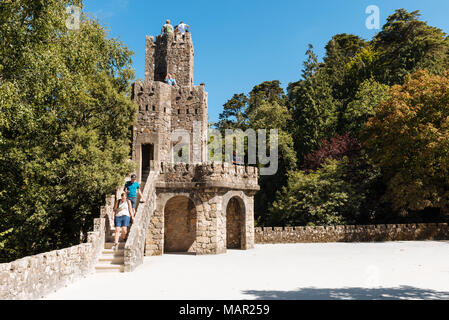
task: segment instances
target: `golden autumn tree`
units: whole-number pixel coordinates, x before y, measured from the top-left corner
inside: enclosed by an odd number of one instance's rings
[[[386,196],[392,203],[394,207],[404,213],[408,210],[422,210],[426,208],[439,208],[444,213],[449,213],[449,70],[442,76],[431,75],[426,71],[418,71],[407,78],[403,85],[396,85],[391,88],[389,99],[378,108],[376,115],[367,122],[363,133],[365,145],[374,163],[382,169],[388,188]]]

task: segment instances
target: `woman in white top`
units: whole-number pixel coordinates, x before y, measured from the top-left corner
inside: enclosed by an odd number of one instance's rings
[[[114,207],[115,216],[114,220],[115,228],[115,237],[114,248],[117,248],[118,244],[120,228],[122,229],[122,238],[126,241],[127,229],[130,224],[130,216],[134,221],[134,217],[131,202],[127,198],[125,193],[121,193],[121,199],[117,200]]]

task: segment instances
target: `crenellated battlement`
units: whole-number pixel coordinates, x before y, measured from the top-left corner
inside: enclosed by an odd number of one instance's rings
[[[258,181],[258,168],[250,166],[243,166],[235,165],[225,162],[219,162],[196,164],[177,163],[177,164],[163,162],[160,165],[160,175],[157,187],[176,187],[176,184],[184,188],[188,185],[192,187],[223,188],[227,188],[239,190],[244,190],[255,191],[259,190]]]
[[[193,43],[191,33],[187,32],[183,35],[179,33],[175,36],[174,33],[172,34],[157,35],[155,39],[153,36],[147,36],[147,40],[148,39],[153,41],[153,45],[156,46],[166,44],[171,44],[171,46],[176,46],[183,47],[192,46],[193,48]]]
[[[134,83],[133,92],[133,100],[142,108],[145,103],[141,103],[146,99],[150,99],[159,97],[163,91],[173,107],[173,109],[179,109],[184,110],[190,108],[198,109],[196,113],[207,113],[207,104],[208,94],[205,90],[204,84],[197,86],[190,87],[172,86],[160,81],[155,81],[147,80],[143,82],[139,81]]]

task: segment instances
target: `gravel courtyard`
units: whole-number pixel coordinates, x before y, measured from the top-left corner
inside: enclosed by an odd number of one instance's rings
[[[157,257],[146,257],[143,265],[132,273],[103,273],[91,275],[47,296],[45,299],[182,299],[226,299],[324,299],[449,299],[449,241],[427,241],[422,242],[348,243],[256,245],[255,249],[247,251],[229,250],[227,254],[211,256],[197,256],[168,254]]]

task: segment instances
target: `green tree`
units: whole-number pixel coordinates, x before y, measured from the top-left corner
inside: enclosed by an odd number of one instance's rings
[[[342,115],[342,123],[343,131],[352,133],[357,136],[368,120],[370,118],[374,116],[379,105],[388,98],[389,86],[381,84],[372,79],[364,81],[360,86],[354,100],[349,103],[345,111]]]
[[[279,149],[278,170],[276,174],[272,176],[261,176],[259,180],[261,191],[256,194],[255,203],[255,216],[258,224],[264,224],[264,216],[267,211],[270,204],[274,201],[276,192],[280,186],[285,185],[287,180],[286,172],[296,169],[297,163],[296,154],[294,148],[294,141],[289,129],[293,120],[286,96],[278,80],[264,82],[254,87],[248,95],[242,94],[236,95],[224,105],[224,111],[220,115],[220,121],[217,127],[222,131],[229,128],[245,130],[249,128],[256,130],[261,129],[266,129],[268,133],[270,129],[274,129],[278,130],[278,143]],[[247,145],[245,145],[245,152],[247,152]],[[271,143],[268,137],[267,143]]]
[[[444,213],[449,213],[449,72],[441,76],[430,75],[428,71],[420,71],[408,77],[404,84],[393,86],[391,90],[389,99],[378,108],[375,116],[369,120],[363,133],[366,146],[370,156],[378,167],[382,169],[388,189],[385,197],[393,203],[395,209],[400,210],[404,213],[408,210],[422,210],[426,208],[439,208]]]
[[[401,130],[382,127],[393,124],[400,127],[400,121],[395,119],[399,112],[388,115],[384,113],[382,105],[392,99],[390,95],[391,86],[403,83],[408,76],[420,69],[425,69],[429,74],[442,75],[449,67],[449,39],[443,31],[419,20],[419,11],[409,12],[401,8],[389,16],[381,31],[370,41],[366,41],[355,35],[347,34],[337,34],[327,43],[325,57],[321,63],[310,45],[300,80],[289,84],[286,97],[277,81],[269,81],[256,86],[249,95],[244,95],[243,103],[234,103],[236,110],[243,110],[241,120],[232,120],[230,125],[242,128],[280,127],[280,169],[277,176],[260,178],[260,183],[263,190],[256,195],[256,214],[263,225],[290,223],[328,221],[305,214],[305,220],[282,220],[281,211],[273,205],[268,214],[267,208],[274,200],[274,194],[285,187],[290,198],[278,196],[277,205],[310,197],[312,203],[310,208],[301,212],[309,211],[330,201],[326,194],[314,198],[312,184],[314,177],[327,177],[322,166],[314,167],[310,177],[296,168],[304,168],[310,155],[319,155],[325,164],[331,158],[320,155],[333,154],[338,161],[339,175],[334,171],[334,182],[337,187],[356,191],[359,198],[337,207],[336,212],[325,213],[338,216],[341,221],[351,223],[365,223],[379,221],[397,221],[397,211],[390,208],[390,202],[396,199],[394,209],[421,210],[427,206],[438,209],[446,206],[444,173],[437,178],[438,174],[426,175],[425,171],[430,170],[425,164],[418,170],[418,165],[425,158],[438,169],[448,160],[432,148],[443,150],[444,140],[437,140],[418,150],[423,155],[414,156],[414,145],[401,139],[412,138],[403,132],[424,132],[419,121],[434,121],[426,118],[403,123]],[[332,137],[345,136],[360,139],[367,136],[364,128],[367,122],[370,134],[369,154],[363,147],[357,154],[349,150],[343,156],[341,146],[332,142]],[[288,176],[301,177],[308,189],[302,193],[290,192],[295,189],[293,178],[287,181]],[[428,190],[418,197],[432,200],[413,203],[413,192],[419,193],[419,186],[429,185]],[[442,133],[444,112],[440,111],[432,116],[440,122],[433,124]],[[416,90],[428,92],[427,83],[422,83]],[[443,105],[447,102],[434,98],[435,106]],[[322,143],[329,139],[330,150],[325,150]],[[404,154],[402,158],[396,150],[403,150]],[[348,163],[341,161],[344,156],[348,157]],[[371,117],[382,119],[368,122]],[[410,183],[417,174],[422,176]],[[347,208],[356,210],[350,215]],[[388,138],[383,131],[387,132],[393,136]],[[433,134],[429,129],[425,136]],[[376,156],[374,164],[371,158]],[[413,103],[420,103],[418,98]],[[296,219],[296,212],[291,219]]]
[[[313,51],[311,44],[307,52],[308,60],[304,63],[303,76],[303,80],[294,83],[290,83],[288,89],[288,96],[292,105],[294,122],[292,130],[296,148],[298,159],[301,164],[305,156],[317,148],[320,141],[332,137],[336,130],[339,102],[332,97],[332,89],[327,75],[320,67],[316,56]]]
[[[133,168],[128,161],[130,149],[130,131],[137,108],[130,98],[130,84],[134,76],[131,66],[131,53],[118,39],[108,39],[106,32],[96,21],[82,16],[79,30],[68,30],[66,26],[66,6],[72,4],[82,6],[81,1],[50,0],[46,1],[17,0],[0,2],[0,103],[2,111],[0,116],[0,242],[3,248],[0,252],[0,261],[12,260],[24,256],[77,244],[86,238],[87,233],[92,227],[92,219],[97,216],[106,194],[111,193],[122,182],[121,178]]]
[[[353,219],[354,214],[359,212],[360,207],[363,201],[363,194],[361,194],[349,183],[345,179],[347,160],[340,161],[334,160],[330,160],[318,169],[307,174],[302,171],[293,171],[289,173],[288,185],[278,192],[276,201],[272,205],[268,219],[273,225],[291,226],[314,225],[332,225],[345,224]]]
[[[278,129],[278,146],[279,150],[278,169],[277,173],[272,176],[260,176],[259,183],[261,190],[255,195],[255,215],[257,223],[260,225],[265,225],[265,215],[269,207],[274,200],[276,192],[279,188],[287,183],[287,172],[297,169],[297,162],[296,153],[294,149],[294,143],[292,135],[288,131],[288,127],[292,121],[290,110],[285,106],[275,102],[271,102],[264,101],[255,109],[249,115],[249,123],[251,128],[256,129],[266,129],[268,133],[270,129]],[[270,139],[266,142],[270,144]]]
[[[276,80],[271,81],[266,81],[260,84],[255,86],[249,94],[248,109],[248,113],[256,112],[262,103],[277,103],[281,105],[286,105],[287,100],[285,99],[287,98],[283,90],[280,85],[280,81]]]
[[[345,101],[353,97],[354,85],[347,76],[347,70],[344,66],[360,52],[367,44],[363,39],[355,35],[347,34],[338,34],[333,36],[326,46],[326,56],[324,57],[322,67],[328,77],[329,84],[333,89],[333,98]]]
[[[287,101],[284,91],[281,87],[278,79],[273,81],[266,81],[254,87],[248,95],[242,93],[238,94],[234,94],[234,96],[224,104],[223,111],[219,116],[219,120],[217,127],[223,131],[226,129],[237,129],[246,130],[249,126],[249,113],[257,113],[261,104],[270,103],[276,103],[280,105],[285,105]]]
[[[449,66],[449,41],[446,34],[440,29],[435,27],[430,26],[425,22],[418,20],[420,16],[419,11],[408,12],[404,9],[397,9],[395,13],[388,17],[387,21],[380,32],[375,36],[372,42],[374,49],[380,53],[376,62],[376,79],[380,82],[389,85],[398,84],[402,84],[406,76],[420,69],[426,69],[430,72],[436,74],[442,74]]]
[[[230,129],[237,129],[246,130],[248,118],[247,113],[248,104],[249,100],[245,94],[241,93],[242,94],[234,94],[234,96],[224,104],[223,108],[223,112],[219,116],[219,121],[217,125],[221,130]]]

